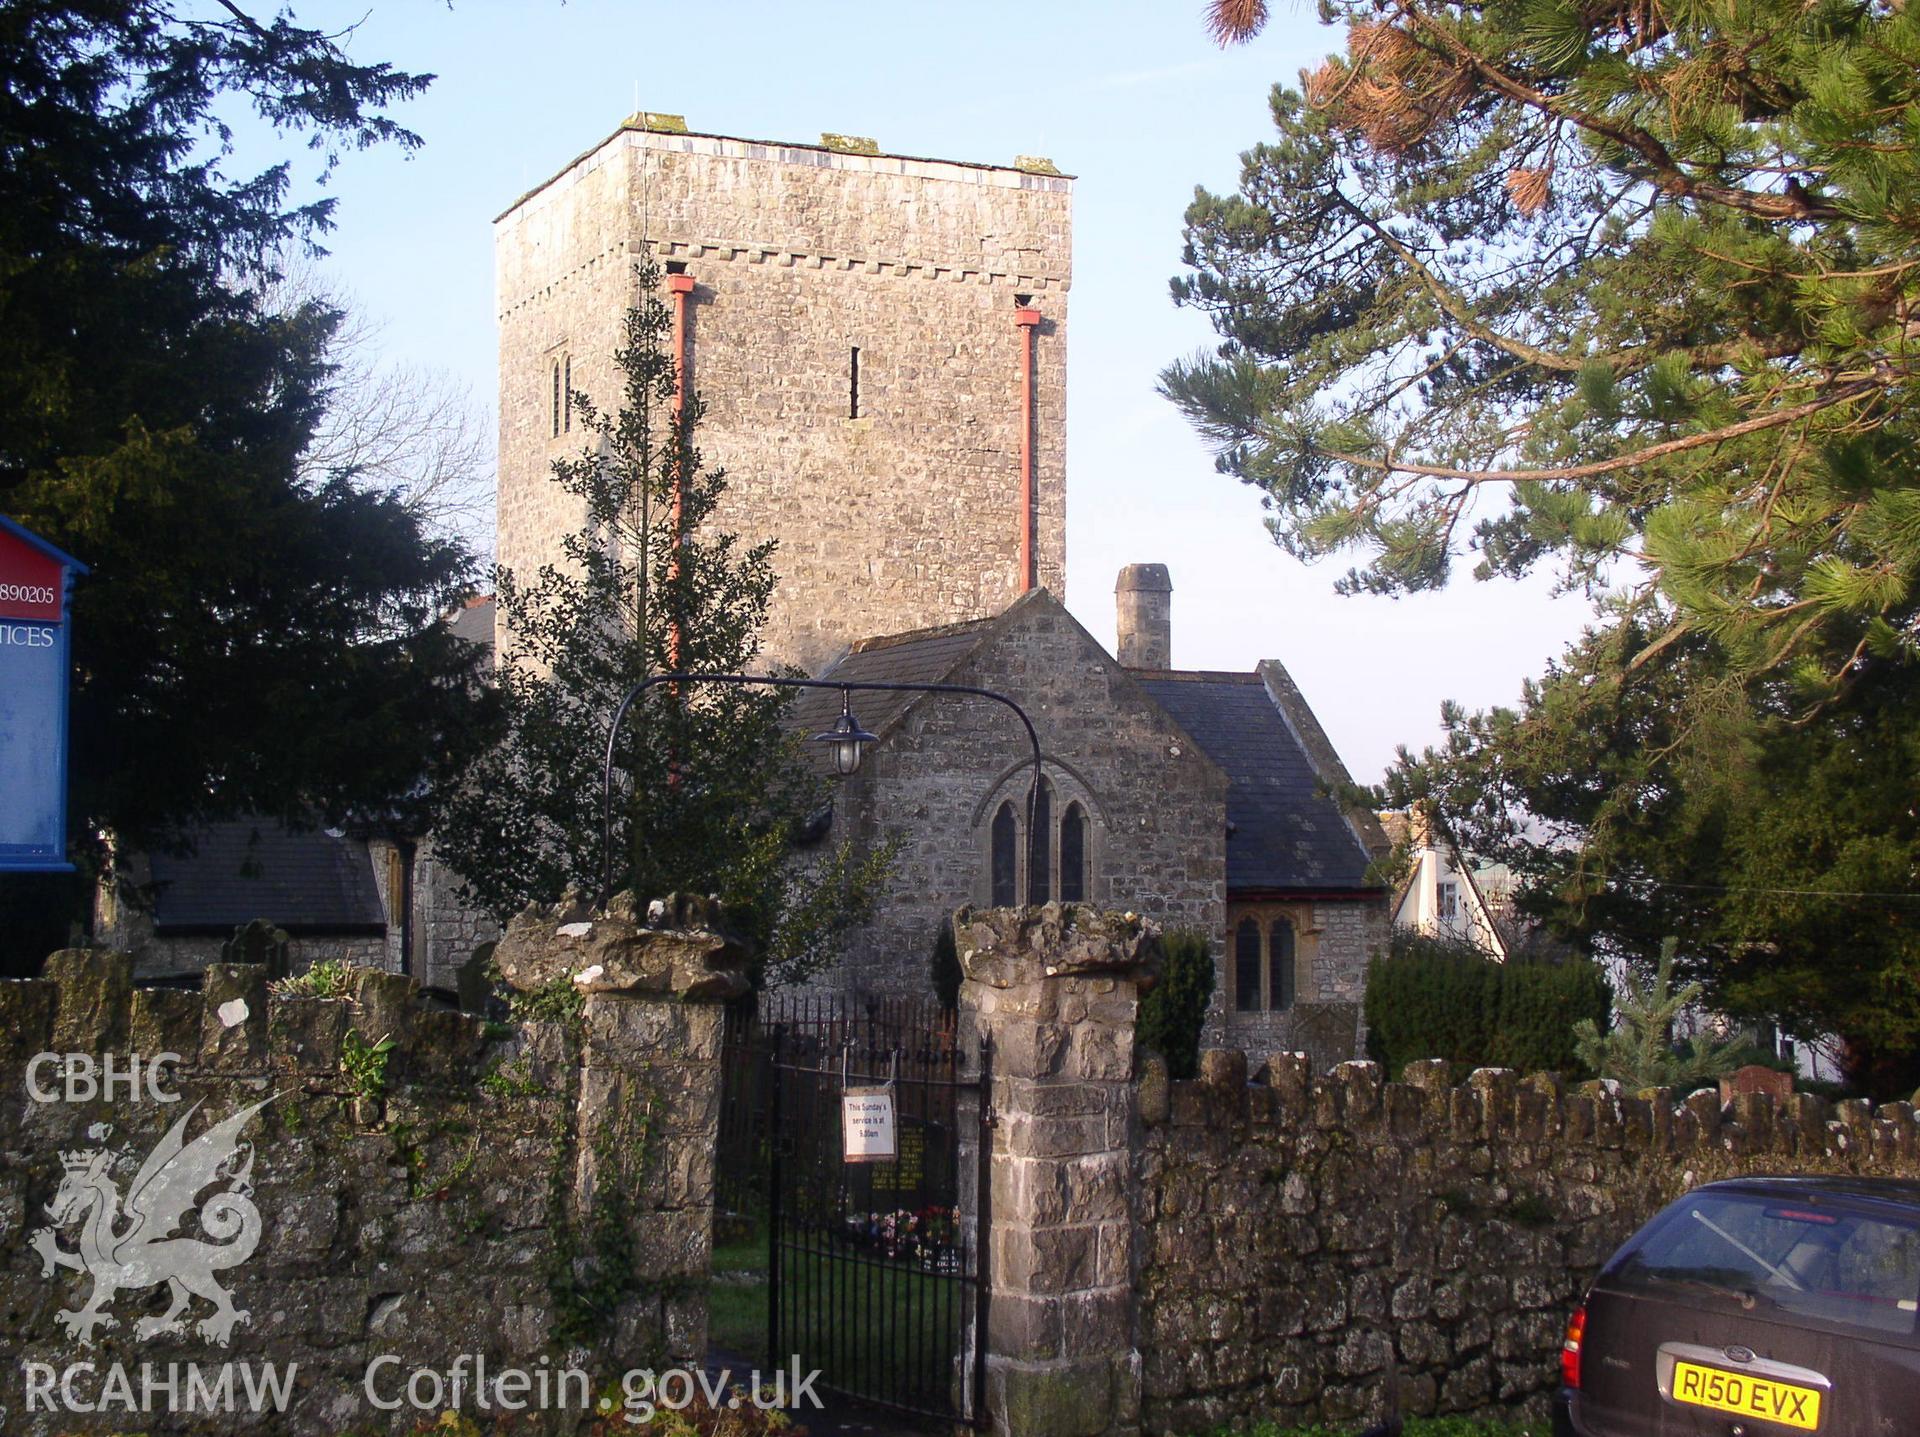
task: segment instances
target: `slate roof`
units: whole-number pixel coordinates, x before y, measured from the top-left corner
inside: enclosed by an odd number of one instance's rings
[[[260,917],[292,933],[384,933],[386,925],[366,842],[314,829],[296,832],[264,819],[215,824],[195,835],[195,851],[186,857],[153,852],[149,859],[156,889],[154,923],[156,933],[226,931]]]
[[[1380,885],[1365,876],[1372,858],[1337,804],[1316,792],[1323,779],[1305,743],[1289,724],[1262,674],[1127,670],[1144,691],[1228,776],[1227,886],[1229,893],[1379,893]],[[998,630],[1011,611],[998,617],[862,641],[819,677],[829,680],[944,683]],[[915,693],[853,693],[852,710],[866,728],[884,740],[920,697]],[[829,690],[802,690],[788,713],[793,730],[808,735],[827,729],[840,714],[841,696]],[[1300,718],[1335,769],[1340,765],[1309,715]],[[824,745],[807,745],[809,759],[824,772],[830,763]],[[1304,702],[1281,674],[1282,687],[1304,711]]]
[[[496,614],[496,601],[493,595],[482,595],[467,599],[447,620],[450,631],[460,638],[492,648],[495,640]]]
[[[998,619],[984,619],[861,641],[820,677],[830,680],[938,684],[948,678],[988,636]],[[855,692],[851,697],[853,713],[867,730],[884,739],[922,695],[914,692]],[[793,730],[809,736],[830,728],[841,712],[841,694],[828,690],[801,690],[789,712]],[[807,745],[807,758],[824,771],[831,763],[825,745]]]
[[[1315,792],[1322,780],[1258,674],[1135,671],[1130,674],[1228,775],[1227,887],[1230,896],[1251,891],[1377,891],[1379,886],[1365,877],[1370,858],[1336,802]]]

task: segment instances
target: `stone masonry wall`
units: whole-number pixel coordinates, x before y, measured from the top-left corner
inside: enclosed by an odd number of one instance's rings
[[[459,895],[460,876],[439,859],[430,841],[422,841],[416,849],[414,865],[414,961],[411,970],[423,985],[457,990],[459,969],[472,955],[476,947],[499,937],[500,930],[488,912],[463,902]]]
[[[544,1431],[562,1402],[580,1417],[578,1369],[596,1397],[627,1369],[703,1356],[721,1009],[665,991],[557,993],[554,1019],[504,1025],[415,1006],[411,978],[361,970],[348,998],[269,997],[260,966],[217,963],[207,968],[204,993],[136,988],[125,955],[76,949],[50,958],[43,979],[0,983],[0,1348],[9,1354],[0,1382],[11,1433],[229,1431],[317,1434],[408,1432],[433,1409],[379,1410],[366,1390],[399,1404],[416,1369],[447,1377],[465,1362],[465,1408],[474,1409],[474,1360],[550,1378],[548,1413],[520,1430]],[[183,1119],[186,1147],[170,1170],[190,1191],[177,1241],[132,1253],[88,1248],[89,1201],[133,1205],[143,1163]],[[252,1249],[210,1270],[236,1311],[229,1327],[200,1287],[174,1328],[161,1327],[168,1274],[206,1277],[209,1250]],[[155,1084],[90,1090],[84,1074],[176,1053]],[[208,1384],[226,1375],[242,1411],[188,1411],[190,1367]],[[284,1403],[248,1412],[244,1391],[272,1363],[286,1384]],[[205,1166],[185,1167],[210,1127],[257,1108]],[[30,1363],[73,1382],[29,1402]],[[118,1277],[124,1289],[101,1302],[98,1330],[70,1318]],[[383,1037],[393,1043],[379,1074],[356,1068],[356,1056]],[[115,1405],[114,1371],[143,1408]],[[173,1371],[177,1385],[154,1396],[142,1383]],[[221,1202],[245,1211],[223,1228]],[[566,950],[564,931],[538,940]]]
[[[1383,1084],[1377,1064],[1351,1062],[1318,1079],[1303,1059],[1275,1058],[1250,1083],[1243,1054],[1209,1051],[1199,1080],[1167,1084],[1163,1067],[1150,1063],[1139,1088],[1142,1123],[1136,1154],[1138,1342],[1143,1361],[1142,1425],[1148,1432],[1185,1433],[1227,1423],[1355,1425],[1381,1412],[1389,1355],[1397,1362],[1403,1411],[1412,1414],[1506,1410],[1542,1418],[1568,1313],[1605,1258],[1656,1210],[1697,1183],[1748,1172],[1837,1172],[1920,1178],[1920,1134],[1911,1105],[1837,1104],[1798,1094],[1776,1109],[1769,1094],[1741,1095],[1723,1110],[1718,1092],[1622,1097],[1595,1086],[1569,1094],[1555,1077],[1484,1069],[1459,1088],[1445,1085],[1444,1064],[1411,1064],[1406,1083]]]
[[[1220,968],[1203,1033],[1205,1046],[1244,1050],[1255,1065],[1269,1055],[1295,1051],[1309,1051],[1320,1070],[1359,1055],[1365,1036],[1361,1021],[1367,963],[1376,953],[1384,951],[1390,934],[1390,915],[1385,897],[1362,897],[1336,900],[1267,901],[1230,904],[1225,925],[1227,955]],[[1236,926],[1247,915],[1268,927],[1278,918],[1292,923],[1296,937],[1297,1002],[1290,1008],[1268,1012],[1239,1011],[1231,989],[1236,975],[1232,956]]]
[[[1138,916],[1051,905],[1044,908],[961,910],[952,920],[962,974],[960,1028],[988,1041],[992,1080],[989,1099],[997,1116],[989,1149],[963,1144],[960,1189],[963,1214],[973,1212],[979,1161],[987,1161],[991,1209],[986,1260],[990,1273],[984,1424],[998,1437],[1118,1437],[1139,1432],[1141,1379],[1134,1316],[1137,1234],[1131,1217],[1129,1148],[1137,1128],[1133,1038],[1140,984],[1161,962],[1159,930]]]
[[[1197,751],[1051,596],[1037,591],[1015,607],[951,681],[1005,692],[1028,711],[1042,745],[1056,826],[1070,801],[1079,800],[1091,818],[1091,907],[1145,914],[1164,928],[1194,927],[1218,941],[1225,912],[1225,775]],[[849,834],[868,844],[891,832],[903,839],[879,912],[849,945],[849,956],[824,981],[853,991],[928,992],[933,948],[940,928],[958,906],[990,902],[990,822],[1002,799],[1011,798],[1024,815],[1032,752],[1016,717],[990,701],[938,696],[921,703],[887,743],[877,746],[860,772],[837,789],[833,841]]]
[[[685,264],[695,283],[688,308],[693,387],[710,407],[699,438],[707,463],[730,470],[735,483],[714,522],[751,540],[778,538],[780,583],[765,633],[767,657],[816,672],[856,638],[999,613],[1018,592],[1020,345],[1014,296],[1025,293],[1043,316],[1035,341],[1036,564],[1039,582],[1060,587],[1064,573],[1066,294],[1071,281],[1071,180],[1015,169],[624,128],[519,202],[496,222],[496,288],[500,328],[499,558],[521,574],[552,558],[580,516],[548,477],[552,459],[579,450],[579,427],[552,436],[551,364],[570,361],[573,386],[604,402],[616,393],[612,357],[639,258]],[[850,350],[860,349],[860,417],[850,416]]]

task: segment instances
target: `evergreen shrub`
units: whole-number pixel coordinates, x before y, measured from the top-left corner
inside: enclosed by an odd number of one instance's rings
[[[1583,1019],[1592,1019],[1604,1032],[1611,1018],[1612,990],[1597,965],[1583,959],[1556,964],[1499,963],[1461,940],[1397,932],[1387,953],[1370,962],[1365,997],[1370,1052],[1396,1079],[1409,1061],[1441,1057],[1452,1064],[1455,1081],[1478,1066],[1499,1066],[1522,1071],[1582,1072],[1573,1029]]]
[[[1165,963],[1160,983],[1140,1001],[1136,1038],[1141,1045],[1160,1054],[1166,1060],[1171,1078],[1188,1079],[1197,1076],[1201,1033],[1215,981],[1214,959],[1205,935],[1195,930],[1178,930],[1167,933],[1163,940]]]

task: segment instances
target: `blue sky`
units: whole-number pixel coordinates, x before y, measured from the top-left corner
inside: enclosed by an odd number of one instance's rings
[[[1586,619],[1582,601],[1549,598],[1546,582],[1477,584],[1463,576],[1447,593],[1400,600],[1338,598],[1331,588],[1344,564],[1306,568],[1274,546],[1263,529],[1258,494],[1214,473],[1210,454],[1153,387],[1160,366],[1211,341],[1205,320],[1171,306],[1166,282],[1179,268],[1181,214],[1197,183],[1230,190],[1241,151],[1269,135],[1268,90],[1339,43],[1306,6],[1278,5],[1266,35],[1226,53],[1209,41],[1197,0],[1168,3],[778,4],[752,0],[711,8],[615,0],[382,0],[344,5],[308,2],[295,12],[303,23],[358,26],[350,53],[440,77],[398,116],[426,140],[414,157],[378,151],[348,156],[330,183],[340,202],[325,273],[381,327],[381,346],[391,359],[453,371],[490,405],[494,388],[491,220],[520,194],[605,137],[635,107],[684,114],[694,130],[813,143],[824,130],[872,136],[889,152],[998,163],[1041,153],[1076,177],[1074,281],[1069,302],[1068,605],[1100,640],[1112,642],[1114,573],[1126,562],[1167,562],[1174,582],[1174,660],[1179,667],[1245,669],[1270,656],[1288,665],[1358,780],[1377,779],[1397,745],[1435,742],[1439,702],[1509,703]]]

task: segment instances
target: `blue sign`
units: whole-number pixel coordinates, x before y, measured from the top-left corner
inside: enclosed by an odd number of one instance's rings
[[[72,871],[66,856],[66,802],[70,633],[65,605],[74,573],[86,574],[87,567],[7,518],[0,516],[0,872]]]

